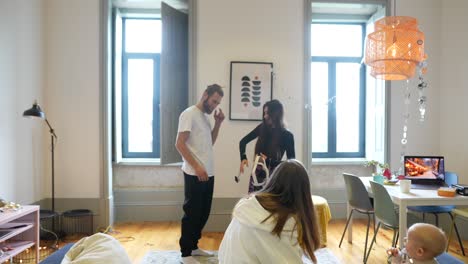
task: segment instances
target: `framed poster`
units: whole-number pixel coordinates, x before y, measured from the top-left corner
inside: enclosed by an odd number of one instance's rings
[[[232,61],[230,67],[230,111],[229,116],[230,120],[244,120],[261,121],[263,114],[263,105],[272,99],[273,73],[273,63],[265,62],[254,62]]]

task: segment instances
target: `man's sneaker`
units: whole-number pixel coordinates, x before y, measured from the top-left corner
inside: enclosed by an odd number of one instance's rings
[[[188,256],[186,257],[182,257],[181,263],[186,264],[200,264],[200,262],[199,262],[194,258],[192,256]]]
[[[199,249],[192,250],[191,255],[194,256],[213,256],[215,255],[211,252],[198,248]]]

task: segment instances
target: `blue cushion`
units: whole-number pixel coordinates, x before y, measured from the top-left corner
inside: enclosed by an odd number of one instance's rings
[[[444,264],[464,264],[464,262],[446,253],[444,253],[436,257],[436,258],[439,263]]]
[[[60,264],[63,259],[65,255],[68,251],[74,244],[75,243],[69,243],[58,250],[52,254],[42,261],[41,260],[40,264]]]
[[[414,211],[424,213],[447,213],[452,211],[455,207],[456,206],[450,205],[448,206],[409,206],[408,209]]]

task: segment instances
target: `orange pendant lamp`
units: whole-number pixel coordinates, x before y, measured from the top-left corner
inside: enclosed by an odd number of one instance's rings
[[[376,78],[386,80],[405,80],[414,77],[418,65],[425,59],[424,46],[425,38],[423,32],[419,31],[417,21],[415,18],[404,16],[389,16],[381,19],[375,22],[375,31],[371,33],[367,36],[366,45],[365,63],[371,67],[370,75]]]

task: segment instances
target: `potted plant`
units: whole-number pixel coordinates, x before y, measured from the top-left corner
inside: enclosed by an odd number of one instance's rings
[[[381,175],[385,177],[389,180],[391,179],[391,172],[389,168],[389,164],[387,163],[381,163],[375,160],[369,160],[364,164],[366,167],[373,166],[375,175]],[[377,167],[381,168],[379,173],[377,173]]]

